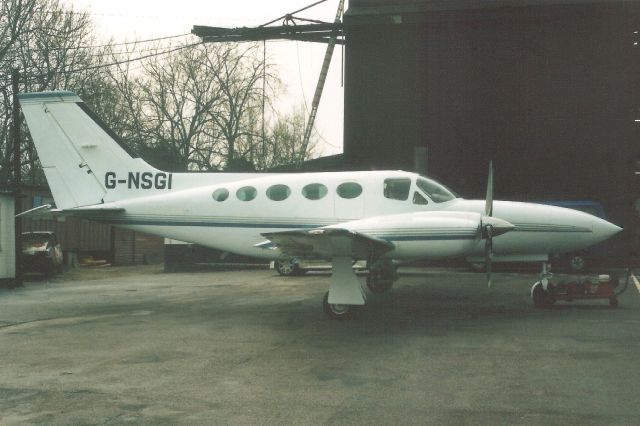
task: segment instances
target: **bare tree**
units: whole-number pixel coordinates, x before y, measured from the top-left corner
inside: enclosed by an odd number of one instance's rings
[[[11,127],[11,108],[12,104],[11,79],[12,68],[18,65],[16,49],[21,39],[24,39],[31,29],[29,23],[38,4],[38,0],[11,0],[0,2],[0,92],[2,96],[0,107],[0,182],[8,182],[11,168],[11,147],[9,141],[9,131]]]
[[[240,164],[249,162],[249,158],[253,158],[254,143],[247,143],[249,139],[255,143],[255,118],[260,114],[263,103],[263,96],[270,97],[279,82],[275,76],[271,74],[269,66],[264,62],[256,44],[250,44],[226,50],[222,56],[216,59],[217,67],[212,67],[213,72],[211,76],[216,82],[222,94],[220,109],[211,113],[212,117],[224,136],[226,142],[225,151],[221,153],[225,159],[225,165],[227,169],[234,169]]]
[[[257,44],[184,44],[177,47],[158,44],[151,48],[145,44],[146,55],[142,55],[139,46],[132,44],[116,49],[112,42],[97,46],[90,16],[62,5],[59,0],[6,0],[0,4],[0,167],[0,181],[8,181],[11,159],[8,145],[12,98],[9,78],[12,65],[18,65],[22,72],[21,91],[35,91],[61,89],[74,90],[118,134],[135,150],[159,168],[178,171],[195,170],[263,170],[281,163],[297,163],[309,157],[311,149],[300,152],[299,134],[305,123],[299,112],[289,117],[274,115],[272,104],[281,87],[273,66],[266,62]],[[22,155],[23,175],[35,183],[43,183],[43,178],[29,134],[24,131]]]
[[[303,108],[299,108],[294,110],[291,114],[282,116],[277,116],[274,124],[270,126],[266,141],[266,154],[260,158],[261,163],[259,167],[262,169],[267,169],[283,165],[298,167],[305,161],[312,157],[317,143],[315,138],[311,138],[308,146],[304,146],[305,120],[305,114]]]
[[[264,104],[269,105],[279,83],[276,76],[269,71],[255,45],[209,44],[187,47],[168,57],[161,55],[146,60],[138,76],[133,76],[128,72],[113,73],[112,77],[120,93],[125,99],[138,131],[138,151],[158,167],[176,171],[195,170],[239,170],[255,169],[254,161],[257,144],[262,144],[257,125],[262,119],[263,94],[270,99]]]
[[[9,175],[11,156],[9,152],[8,134],[3,130],[9,127],[10,114],[12,103],[12,95],[7,87],[11,67],[17,66],[21,71],[20,91],[37,91],[64,88],[72,88],[80,94],[87,94],[89,99],[103,92],[105,85],[101,83],[105,76],[96,67],[103,58],[92,49],[86,47],[94,42],[93,27],[88,14],[76,12],[60,4],[59,0],[13,0],[2,4],[2,15],[0,15],[0,51],[3,56],[0,68],[0,76],[3,86],[0,113],[3,123],[0,139],[2,158],[0,170],[0,178],[6,181]],[[36,154],[28,132],[24,131],[21,154],[24,178],[34,183],[43,182]]]

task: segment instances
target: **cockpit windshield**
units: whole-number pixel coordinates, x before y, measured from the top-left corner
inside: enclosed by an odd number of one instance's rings
[[[434,181],[420,176],[417,179],[416,184],[424,193],[428,195],[430,199],[436,203],[440,203],[452,200],[456,198],[456,197],[452,192],[442,185]]]

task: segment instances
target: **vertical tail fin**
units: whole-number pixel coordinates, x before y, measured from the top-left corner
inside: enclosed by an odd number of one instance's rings
[[[100,122],[77,95],[71,92],[60,91],[20,94],[18,97],[46,177],[58,208],[65,209],[107,202],[128,197],[127,192],[111,187],[107,190],[107,176],[125,176],[131,172],[156,172],[158,171],[139,158],[134,158],[113,133]]]

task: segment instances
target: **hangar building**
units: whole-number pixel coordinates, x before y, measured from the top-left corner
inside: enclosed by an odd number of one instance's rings
[[[483,197],[489,160],[494,161],[496,198],[527,200],[591,200],[603,203],[611,221],[629,228],[637,223],[632,203],[640,197],[640,176],[634,175],[640,156],[640,1],[572,0],[351,0],[344,19],[347,48],[345,52],[345,167],[357,169],[413,169],[415,148],[426,148],[428,174],[468,197]],[[614,241],[620,255],[639,249],[630,232]]]

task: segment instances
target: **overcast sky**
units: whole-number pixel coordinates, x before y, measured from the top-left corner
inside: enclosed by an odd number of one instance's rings
[[[276,1],[258,0],[182,0],[178,1],[152,0],[62,0],[76,9],[89,12],[96,26],[97,36],[103,40],[128,41],[189,33],[193,25],[204,25],[225,27],[257,26],[311,4],[316,0],[280,0]],[[324,44],[290,41],[268,41],[267,54],[276,65],[286,89],[278,108],[287,113],[295,107],[303,105],[306,99],[306,107],[309,111],[326,48]],[[342,152],[343,140],[343,90],[341,78],[343,49],[336,46],[315,125],[320,137],[320,154],[327,155]],[[328,0],[298,15],[302,17],[333,22],[339,0]]]

